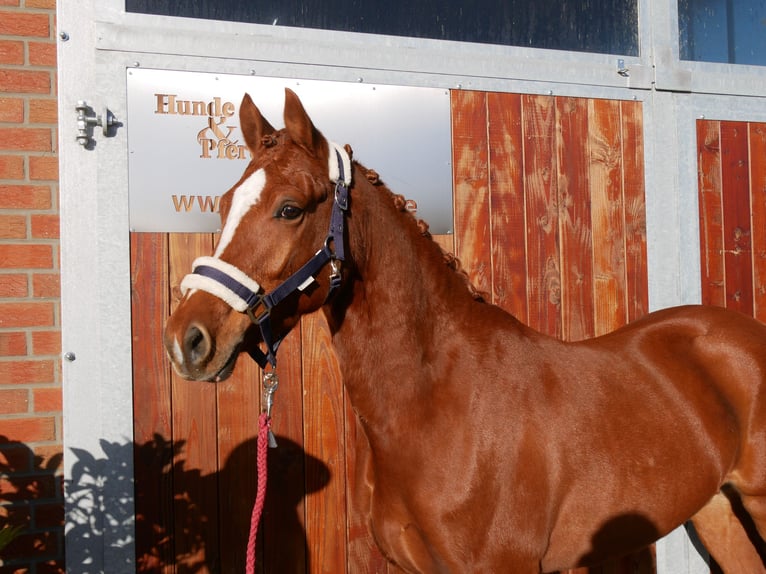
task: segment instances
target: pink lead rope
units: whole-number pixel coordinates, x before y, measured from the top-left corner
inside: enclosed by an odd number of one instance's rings
[[[271,411],[273,404],[273,397],[279,383],[275,369],[276,365],[272,364],[273,371],[263,373],[262,411],[259,418],[259,430],[257,438],[257,489],[255,501],[251,517],[251,523],[247,549],[246,574],[255,574],[256,550],[256,539],[265,501],[267,482],[267,460],[269,447],[276,447],[276,442],[270,429],[271,421]]]
[[[262,412],[259,418],[259,431],[257,439],[257,470],[258,474],[257,485],[257,491],[254,505],[251,517],[251,522],[247,551],[246,574],[255,574],[256,552],[256,542],[259,525],[264,506],[267,482],[267,455],[269,443],[269,437],[271,418],[267,412]]]

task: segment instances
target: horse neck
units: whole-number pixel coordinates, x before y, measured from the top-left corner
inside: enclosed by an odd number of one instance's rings
[[[456,334],[455,326],[469,324],[476,305],[465,279],[446,265],[441,248],[429,238],[423,237],[413,218],[397,209],[388,190],[369,183],[357,168],[352,192],[348,230],[348,241],[352,262],[352,279],[348,289],[331,308],[326,310],[335,348],[351,402],[364,419],[374,419],[379,410],[394,401],[418,405],[426,402],[438,379],[439,355],[460,344],[460,339],[445,342],[445,338]]]

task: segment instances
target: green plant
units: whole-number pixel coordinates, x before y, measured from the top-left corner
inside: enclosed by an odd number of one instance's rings
[[[18,526],[5,525],[0,531],[0,552],[9,544],[20,534],[23,529],[23,526]]]

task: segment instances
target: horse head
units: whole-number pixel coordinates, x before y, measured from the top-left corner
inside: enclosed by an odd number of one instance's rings
[[[252,158],[239,181],[221,197],[220,210],[223,226],[214,255],[195,260],[193,272],[184,278],[181,285],[183,297],[165,326],[164,343],[175,370],[184,378],[212,381],[222,380],[231,374],[239,352],[263,339],[267,348],[260,366],[273,361],[279,340],[296,324],[301,315],[318,309],[340,282],[339,264],[343,257],[343,223],[351,174],[350,156],[345,150],[327,141],[313,124],[296,94],[286,88],[283,129],[273,129],[246,93],[240,107],[240,127]]]

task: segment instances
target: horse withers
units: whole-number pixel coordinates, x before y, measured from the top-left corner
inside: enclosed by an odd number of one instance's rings
[[[275,361],[278,342],[305,313],[321,310],[327,319],[347,393],[366,437],[357,456],[370,487],[359,494],[375,539],[384,555],[407,572],[490,572],[539,573],[595,563],[642,548],[690,519],[705,545],[726,573],[764,572],[766,518],[766,326],[749,317],[717,308],[689,306],[655,312],[610,334],[571,344],[540,334],[497,307],[482,301],[408,212],[396,204],[394,195],[350,156],[350,150],[329,142],[315,127],[295,93],[286,90],[283,129],[274,130],[246,94],[240,109],[240,125],[252,158],[240,180],[221,198],[222,234],[213,256],[200,258],[182,284],[184,297],[167,322],[164,342],[176,371],[188,379],[218,381],[230,375],[239,352],[254,350],[252,340],[264,339],[263,365]],[[755,532],[748,533],[738,518],[750,520]]]

